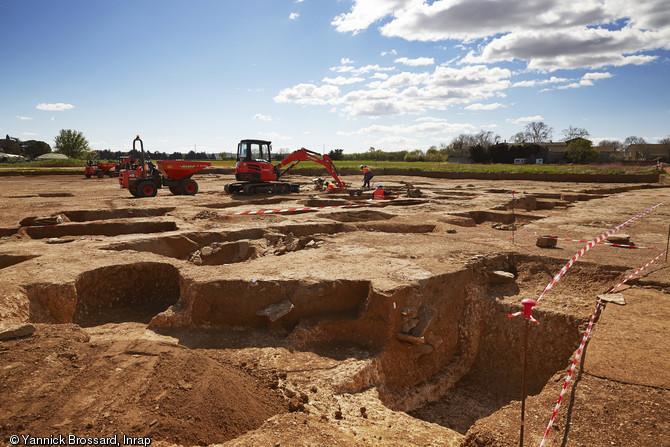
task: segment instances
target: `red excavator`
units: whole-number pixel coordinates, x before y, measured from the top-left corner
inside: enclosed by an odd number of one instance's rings
[[[236,170],[236,182],[226,184],[224,188],[225,192],[232,194],[240,192],[247,194],[272,193],[283,193],[298,192],[300,185],[277,181],[288,171],[301,161],[309,161],[323,165],[335,180],[337,187],[343,189],[347,187],[340,178],[331,158],[327,155],[322,156],[315,152],[302,148],[292,153],[275,166],[271,164],[271,142],[262,140],[248,140],[240,141],[238,148]]]

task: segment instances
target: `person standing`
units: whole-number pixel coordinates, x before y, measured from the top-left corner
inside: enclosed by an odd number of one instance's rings
[[[362,170],[364,176],[363,181],[363,188],[370,188],[370,181],[374,176],[374,175],[370,169],[365,165],[360,165],[360,169]]]

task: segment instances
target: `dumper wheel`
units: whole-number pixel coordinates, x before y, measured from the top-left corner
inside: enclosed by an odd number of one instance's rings
[[[115,177],[115,171],[109,170],[108,173],[109,178],[111,178]]]
[[[176,186],[169,186],[169,189],[172,194],[176,195],[180,195],[182,194],[181,189],[180,187]]]
[[[138,192],[136,188],[134,187],[129,187],[128,189],[132,196],[137,197],[138,197]]]
[[[89,173],[85,173],[85,177],[88,179],[91,178],[91,174]]]
[[[97,177],[99,178],[103,178],[104,176],[104,171],[100,170],[98,170],[97,173]]]
[[[197,193],[198,189],[198,185],[195,181],[191,179],[187,179],[187,180],[182,181],[180,188],[183,194],[188,195],[194,195]]]
[[[152,182],[148,181],[144,181],[137,185],[137,193],[138,191],[137,197],[152,197],[156,196],[157,192],[156,185]]]

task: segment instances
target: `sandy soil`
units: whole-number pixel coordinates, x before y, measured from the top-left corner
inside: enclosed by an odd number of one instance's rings
[[[395,200],[371,203],[369,191],[360,196],[313,191],[309,178],[294,175],[289,180],[301,184],[301,193],[280,196],[230,197],[223,190],[231,175],[203,174],[195,177],[201,187],[197,196],[174,196],[162,189],[155,198],[135,199],[113,179],[86,179],[81,175],[3,177],[0,206],[0,339],[0,440],[8,444],[14,435],[44,438],[72,435],[81,439],[116,439],[121,446],[125,437],[151,438],[152,445],[228,445],[233,446],[320,445],[518,446],[524,320],[506,316],[521,309],[520,299],[537,298],[560,268],[586,244],[560,239],[555,248],[537,248],[535,234],[587,241],[661,202],[667,202],[622,230],[639,249],[599,244],[586,253],[542,299],[533,313],[540,323],[529,328],[525,445],[539,445],[597,297],[665,250],[670,219],[670,186],[653,184],[594,184],[375,177],[394,193]],[[621,288],[627,305],[604,305],[546,445],[550,446],[668,446],[670,281],[669,267],[663,257]],[[242,211],[328,207],[244,216]],[[353,176],[343,179],[357,186],[362,179]],[[59,224],[39,219],[60,216]]]

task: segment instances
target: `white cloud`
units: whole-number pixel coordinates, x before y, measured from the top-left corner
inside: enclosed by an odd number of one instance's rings
[[[467,45],[482,43],[481,47],[470,53],[463,61],[467,63],[490,63],[518,60],[525,61],[530,69],[549,71],[560,69],[593,68],[647,63],[657,58],[650,51],[670,48],[670,6],[667,0],[646,0],[642,2],[632,2],[625,0],[584,0],[577,2],[570,0],[530,0],[523,2],[516,0],[435,0],[430,2],[421,0],[354,0],[350,12],[336,16],[332,23],[337,31],[357,33],[381,21],[380,33],[387,37],[396,37],[411,41],[436,41],[455,40]]]
[[[430,71],[416,73],[404,72],[389,76],[385,73],[376,73],[372,76],[374,80],[364,87],[343,93],[333,85],[300,84],[284,90],[275,98],[276,102],[326,105],[335,106],[337,110],[351,116],[359,115],[373,117],[409,114],[420,114],[428,110],[444,110],[450,105],[485,101],[493,96],[500,96],[503,90],[510,87],[511,70],[480,65],[462,67],[451,67],[439,66]],[[328,84],[336,83],[344,88],[346,78],[324,78],[323,83]],[[349,66],[351,74],[355,71],[368,71],[371,66],[356,68]]]
[[[340,90],[338,87],[331,85],[318,86],[313,84],[306,84],[302,83],[293,87],[284,89],[276,96],[273,98],[276,103],[292,103],[314,105],[326,105],[331,103],[338,97]]]
[[[397,51],[394,49],[392,49],[388,51],[382,51],[381,54],[380,52],[381,56],[386,56],[388,54],[393,55],[397,55]]]
[[[354,64],[352,63],[356,62],[348,58],[341,58],[340,64],[341,63],[343,65]]]
[[[358,77],[346,78],[342,76],[338,76],[335,78],[324,77],[322,80],[323,83],[337,85],[347,85],[361,82],[365,80],[364,78]]]
[[[494,110],[502,107],[506,107],[503,104],[499,103],[491,103],[487,104],[475,103],[465,107],[466,110]]]
[[[20,120],[32,120],[32,117],[20,116],[17,115],[16,118]]]
[[[567,78],[559,78],[552,75],[549,79],[537,80],[531,80],[519,81],[512,84],[512,87],[529,87],[539,85],[543,85],[555,83],[563,83],[571,81]]]
[[[293,13],[290,13],[289,18],[291,20],[296,20],[300,15],[300,13],[295,12],[291,12]]]
[[[505,121],[511,122],[515,124],[520,124],[538,121],[542,121],[545,119],[540,115],[534,115],[536,116],[532,116],[520,117],[514,120],[508,119]]]
[[[430,135],[444,133],[460,133],[473,131],[477,129],[474,125],[466,123],[451,123],[444,119],[432,118],[431,119],[417,120],[417,124],[412,124],[406,125],[402,124],[392,125],[374,125],[359,129],[353,132],[338,132],[338,134],[345,135],[361,135],[384,134],[393,134],[397,135],[404,134]]]
[[[272,117],[258,113],[254,115],[252,119],[257,120],[268,121],[272,121]]]
[[[391,71],[395,70],[395,67],[381,67],[375,64],[373,65],[367,65],[356,68],[349,65],[343,65],[336,67],[331,67],[330,70],[335,72],[342,73],[348,72],[350,73],[359,75],[368,73],[374,71]]]
[[[39,110],[48,111],[63,111],[73,109],[74,107],[73,105],[64,103],[40,103],[35,107]]]
[[[430,57],[431,58],[425,57],[421,57],[413,59],[410,59],[406,57],[402,57],[394,60],[394,62],[404,64],[410,66],[418,66],[435,65],[434,58]]]

